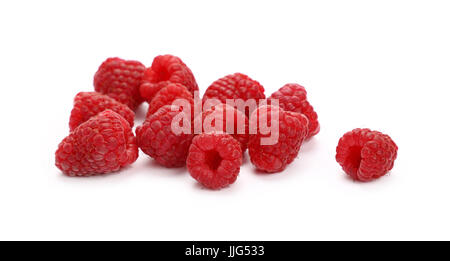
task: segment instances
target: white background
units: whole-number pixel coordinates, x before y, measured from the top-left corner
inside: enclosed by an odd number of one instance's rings
[[[413,240],[450,239],[449,111],[450,65],[450,5],[448,1],[260,1],[141,1],[1,1],[0,6],[1,163],[0,178],[0,239],[21,240],[357,240]],[[202,93],[211,82],[229,73],[242,72],[264,84],[267,96],[287,82],[298,82],[307,88],[309,99],[318,113],[322,129],[318,135],[303,146],[298,159],[282,173],[270,175],[257,174],[247,157],[235,184],[220,191],[205,190],[192,179],[185,169],[166,169],[158,166],[143,153],[132,166],[116,174],[86,178],[66,178],[54,165],[54,153],[58,144],[68,133],[68,123],[73,98],[78,91],[93,91],[93,75],[102,61],[111,56],[140,60],[148,66],[156,55],[167,53],[181,57],[194,73]],[[398,158],[391,173],[375,182],[361,183],[348,179],[335,161],[335,148],[341,135],[355,127],[366,127],[388,133],[399,146]],[[138,111],[136,125],[140,124],[147,110],[144,106]]]

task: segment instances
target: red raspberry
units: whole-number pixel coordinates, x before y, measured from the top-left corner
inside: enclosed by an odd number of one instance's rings
[[[267,123],[271,124],[271,112],[277,113],[276,112],[277,107],[271,106],[261,106],[253,112],[250,118],[250,128],[257,127],[256,135],[251,132],[248,145],[250,158],[251,162],[255,165],[257,169],[270,173],[279,172],[285,169],[287,165],[291,163],[297,156],[302,143],[308,132],[308,121],[306,117],[299,113],[285,111],[279,107],[278,114],[278,132],[274,131],[267,132],[267,134],[262,134],[261,125],[259,121],[265,117],[267,117]],[[264,138],[271,137],[271,135],[279,138],[271,145],[266,145],[261,143],[261,139]]]
[[[156,112],[160,108],[166,105],[172,105],[173,102],[178,99],[183,99],[190,103],[191,106],[190,109],[193,115],[194,105],[194,100],[191,93],[184,86],[180,84],[174,83],[169,83],[166,87],[162,88],[154,97],[149,104],[149,108],[147,113],[147,117]]]
[[[358,128],[344,134],[339,141],[336,151],[336,159],[346,173],[355,180],[362,181],[368,181],[379,178],[384,175],[392,169],[395,160],[397,156],[398,147],[389,136],[377,131],[372,131],[369,129],[360,129]]]
[[[241,99],[245,101],[250,99],[254,99],[258,105],[260,99],[264,99],[265,97],[264,90],[263,86],[256,81],[252,79],[246,75],[239,73],[235,73],[224,77],[217,80],[210,85],[205,92],[203,98],[203,103],[205,103],[207,99],[219,99],[222,103],[226,103],[226,99]],[[247,118],[251,112],[246,112]]]
[[[292,83],[285,85],[271,95],[268,99],[279,99],[279,107],[280,107],[287,111],[291,111],[301,113],[307,117],[309,121],[309,127],[308,125],[309,133],[307,139],[315,135],[320,131],[320,127],[317,114],[313,108],[307,100],[307,93],[304,87],[298,84]]]
[[[245,114],[233,107],[221,103],[206,111],[202,113],[202,132],[209,132],[204,128],[204,124],[208,125],[208,129],[210,127],[214,128],[214,131],[221,131],[229,134],[234,138],[240,143],[242,152],[246,151],[249,138],[248,127],[248,119]],[[216,120],[220,120],[222,123],[222,129],[216,129]],[[227,117],[227,113],[233,116],[231,117]],[[206,118],[208,121],[204,122]],[[217,128],[221,128],[218,125]]]
[[[102,63],[94,77],[94,83],[95,91],[105,94],[130,107],[130,109],[135,110],[142,101],[139,92],[139,88],[144,73],[145,67],[143,64],[137,61],[125,60],[118,58],[109,58]]]
[[[172,55],[161,55],[154,58],[152,65],[146,69],[140,89],[141,96],[148,102],[150,102],[159,90],[167,85],[169,82],[183,84],[193,95],[194,91],[198,91],[198,86],[192,72],[180,58]]]
[[[194,137],[191,147],[190,145],[187,161],[187,168],[192,177],[204,186],[211,189],[219,189],[227,186],[235,182],[239,173],[242,162],[242,153],[239,142],[229,135],[224,133],[204,133]]]
[[[131,128],[127,121],[121,116],[115,112],[110,110],[105,110],[80,125],[65,138],[60,143],[55,154],[55,164],[65,174],[69,176],[88,176],[116,171],[134,162],[138,156],[138,149],[136,143],[136,139],[132,132]]]
[[[173,132],[171,127],[172,121],[178,114],[183,113],[178,106],[169,105],[165,105],[156,112],[148,117],[142,125],[136,128],[137,143],[143,152],[156,160],[160,164],[167,167],[180,167],[186,164],[187,153],[193,137],[192,130],[187,134],[181,133],[177,135]]]
[[[73,109],[72,109],[70,118],[69,125],[71,131],[73,130],[82,123],[101,112],[107,109],[109,109],[119,114],[127,120],[131,127],[133,126],[134,122],[134,112],[125,105],[119,102],[108,96],[99,93],[93,92],[80,92],[75,96]]]

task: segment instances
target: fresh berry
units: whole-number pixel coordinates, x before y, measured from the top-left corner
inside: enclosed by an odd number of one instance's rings
[[[250,118],[250,137],[248,145],[250,158],[251,162],[260,170],[268,173],[279,172],[285,169],[287,165],[291,163],[297,156],[302,143],[308,132],[308,121],[306,117],[299,113],[284,111],[283,109],[273,106],[261,106],[253,112]],[[272,121],[278,121],[278,128],[271,124]],[[254,135],[252,130],[253,126],[257,129]],[[266,129],[262,129],[262,126],[270,126]],[[272,114],[274,118],[272,120]]]
[[[134,112],[125,105],[106,95],[101,94],[96,92],[79,92],[75,97],[74,102],[74,106],[71,112],[69,123],[70,130],[72,131],[78,126],[92,117],[105,110],[109,109],[119,114],[127,120],[131,128],[134,123]]]
[[[194,91],[198,91],[198,86],[192,72],[180,58],[172,55],[162,55],[155,57],[151,66],[145,70],[142,83],[140,87],[140,95],[148,102],[150,102],[159,90],[166,86],[169,82],[183,84],[193,95]]]
[[[121,116],[115,112],[110,110],[106,110],[91,118],[74,129],[59,145],[55,155],[55,164],[65,174],[69,176],[88,176],[116,171],[134,162],[138,156],[138,150],[135,137],[128,122]]]
[[[252,79],[246,75],[239,73],[235,73],[224,77],[217,80],[210,85],[205,92],[203,98],[203,104],[209,99],[219,99],[222,103],[226,103],[226,99],[241,99],[246,102],[251,99],[255,100],[255,105],[259,105],[259,100],[265,98],[264,90],[263,86],[256,81]],[[246,116],[249,117],[251,111],[246,111]]]
[[[142,125],[137,127],[136,130],[137,143],[143,152],[156,160],[160,164],[167,167],[180,167],[186,164],[187,153],[193,137],[191,129],[189,129],[188,133],[182,132],[176,134],[172,129],[172,122],[177,115],[181,115],[185,112],[182,112],[180,107],[172,105],[165,105],[146,119]],[[178,127],[185,123],[178,122]],[[190,125],[191,117],[187,117]]]
[[[379,178],[384,175],[392,169],[397,155],[398,147],[389,136],[377,131],[372,131],[369,129],[362,129],[358,128],[344,134],[339,141],[336,151],[336,160],[342,167],[345,173],[355,180],[362,181],[368,181]]]
[[[295,148],[289,155],[287,162],[288,164],[292,163],[295,159],[297,157],[298,153],[294,153],[295,150],[299,151],[302,144],[305,139],[307,139],[309,133],[308,124],[309,126],[309,121],[307,117],[303,114],[294,112],[286,111],[284,112],[289,116],[297,118],[300,123],[301,128],[302,126],[302,131],[299,137],[301,137],[295,144],[292,148]]]
[[[204,186],[211,189],[219,189],[227,186],[235,182],[239,173],[242,162],[242,153],[239,142],[229,135],[224,133],[203,133],[194,137],[190,146],[187,161],[187,168],[192,177]]]
[[[230,134],[234,138],[240,143],[242,152],[246,151],[249,138],[248,127],[248,119],[245,114],[235,108],[225,104],[221,103],[208,110],[203,112],[202,115],[202,122],[203,132],[219,131]],[[218,121],[220,121],[221,126],[215,123]],[[229,115],[227,118],[227,113]]]
[[[147,117],[156,112],[160,108],[166,105],[172,105],[173,102],[178,99],[182,99],[186,101],[186,102],[190,104],[190,110],[193,116],[194,104],[194,100],[191,93],[184,86],[180,84],[174,83],[169,83],[166,87],[162,88],[154,97],[149,104],[149,108],[147,113]]]
[[[320,131],[320,127],[317,114],[313,108],[307,100],[307,93],[304,87],[298,84],[290,83],[285,85],[275,92],[268,98],[269,102],[273,99],[278,99],[279,104],[278,106],[282,108],[286,111],[298,112],[304,114],[308,118],[309,122],[308,128],[309,132],[307,139],[315,135]]]
[[[94,83],[95,91],[105,94],[130,107],[134,111],[142,101],[140,96],[139,89],[145,68],[143,64],[137,61],[125,60],[118,58],[109,58],[101,64],[94,77]]]

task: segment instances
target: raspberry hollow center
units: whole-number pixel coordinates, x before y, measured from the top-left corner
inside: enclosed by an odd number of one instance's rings
[[[222,158],[218,152],[214,150],[213,150],[206,152],[206,163],[210,169],[215,171],[220,165],[222,161]]]
[[[159,68],[157,76],[157,80],[160,81],[165,81],[169,80],[170,76],[170,75],[166,68]]]
[[[353,146],[349,148],[348,154],[347,156],[345,165],[349,167],[348,168],[356,173],[359,168],[362,159],[361,156],[361,150],[362,148],[358,146]]]

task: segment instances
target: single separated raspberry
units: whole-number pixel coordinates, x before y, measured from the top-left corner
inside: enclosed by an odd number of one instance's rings
[[[226,99],[241,99],[246,102],[252,98],[255,102],[256,107],[259,103],[259,100],[265,98],[264,90],[263,86],[256,81],[252,79],[246,75],[241,73],[237,73],[228,75],[213,82],[206,90],[203,97],[203,104],[209,99],[219,99],[222,103],[226,103]],[[244,112],[248,118],[252,111],[251,110]]]
[[[201,116],[202,116],[202,131],[205,132],[220,131],[229,134],[234,138],[240,143],[242,152],[246,151],[249,138],[248,125],[248,119],[245,114],[235,108],[225,104],[221,103],[208,110],[203,112]],[[216,122],[221,122],[217,125]],[[200,118],[200,115],[196,116]]]
[[[184,85],[192,94],[196,91],[198,91],[198,86],[192,72],[180,58],[172,55],[161,55],[156,57],[155,57],[151,66],[145,70],[142,83],[140,87],[140,95],[148,102],[150,102],[159,90],[168,85],[168,83],[178,83]]]
[[[298,84],[290,83],[285,85],[275,92],[268,98],[269,103],[271,99],[278,99],[279,107],[283,108],[286,111],[298,112],[304,114],[308,118],[309,122],[308,128],[309,132],[307,139],[315,135],[320,131],[320,127],[317,114],[313,108],[307,100],[307,93],[304,87]]]
[[[162,88],[154,97],[149,104],[149,108],[147,113],[147,117],[156,112],[160,108],[166,105],[172,105],[173,102],[178,99],[182,99],[186,101],[186,102],[190,104],[190,110],[193,116],[194,104],[194,100],[191,93],[184,86],[180,84],[174,83],[169,83],[166,87]]]
[[[192,177],[204,186],[211,189],[219,189],[227,186],[235,182],[239,173],[242,162],[242,153],[239,142],[229,135],[224,133],[203,133],[194,137],[190,146],[187,161],[187,168]]]
[[[95,91],[105,94],[128,106],[134,111],[142,101],[140,96],[139,89],[143,75],[144,75],[145,66],[141,63],[137,61],[125,60],[118,58],[109,58],[101,64],[94,77],[94,83]]]
[[[119,114],[127,120],[131,128],[134,123],[134,112],[125,105],[106,95],[101,94],[96,92],[80,92],[75,96],[73,109],[72,109],[70,118],[69,123],[70,130],[72,131],[78,126],[92,117],[105,110],[109,109]]]
[[[180,167],[186,164],[187,153],[193,137],[192,130],[191,128],[187,133],[181,132],[177,135],[172,129],[172,122],[177,115],[180,115],[187,118],[190,124],[191,117],[183,115],[180,107],[172,105],[165,105],[146,119],[142,125],[137,127],[136,130],[137,143],[143,152],[156,160],[160,164],[167,167]],[[183,125],[179,121],[179,126]]]
[[[303,114],[285,111],[281,108],[274,106],[267,106],[263,105],[253,112],[250,118],[250,137],[248,145],[250,159],[257,169],[270,173],[279,172],[285,169],[287,165],[291,163],[297,156],[302,143],[308,132],[308,120]],[[257,127],[256,134],[252,134],[253,127]],[[278,129],[276,124],[272,126],[272,118],[274,122],[278,122]],[[262,138],[268,139],[271,136],[270,140],[265,140],[263,145]],[[260,126],[269,126],[268,129],[264,129]]]
[[[395,160],[397,156],[398,147],[389,136],[377,131],[372,131],[369,129],[362,129],[358,128],[344,134],[339,141],[336,151],[336,160],[342,167],[345,173],[355,180],[362,181],[368,181],[379,178],[384,175],[392,169]]]
[[[134,162],[138,156],[138,150],[135,137],[128,122],[121,116],[115,112],[110,110],[106,110],[91,118],[74,129],[59,145],[55,155],[55,164],[65,174],[69,176],[88,176],[116,171]]]

